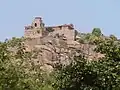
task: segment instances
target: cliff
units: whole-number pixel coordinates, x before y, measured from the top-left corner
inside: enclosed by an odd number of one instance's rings
[[[41,65],[41,68],[45,70],[51,71],[57,63],[63,63],[61,64],[65,65],[69,64],[72,61],[74,56],[81,54],[83,54],[90,60],[95,60],[102,56],[102,55],[93,51],[95,47],[94,45],[86,44],[82,44],[77,41],[76,40],[77,35],[76,30],[75,30],[73,25],[71,24],[67,25],[67,24],[64,25],[45,27],[41,19],[37,17],[32,23],[31,26],[29,26],[25,27],[25,36],[24,36],[26,39],[25,43],[26,51],[34,51],[36,55],[36,57],[32,59],[36,65]]]

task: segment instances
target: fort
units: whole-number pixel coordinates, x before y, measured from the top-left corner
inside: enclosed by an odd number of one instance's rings
[[[23,35],[27,38],[35,38],[42,37],[42,34],[45,28],[44,29],[44,24],[41,17],[36,17],[30,26],[25,26],[25,35]]]
[[[31,40],[27,40],[26,43],[26,47],[30,48],[29,49],[33,47],[35,45],[36,45],[40,44],[42,39],[49,36],[54,36],[52,37],[58,36],[62,36],[63,38],[67,43],[67,44],[71,44],[75,43],[74,44],[76,43],[74,42],[76,38],[76,30],[74,29],[74,25],[72,24],[67,24],[55,26],[45,26],[41,17],[35,17],[35,18],[32,23],[31,25],[25,26],[25,31],[24,36],[25,38],[29,38]],[[45,38],[48,39],[50,38]]]
[[[43,22],[41,17],[35,17],[35,18],[32,23],[31,25],[27,26],[25,26],[25,30],[24,37],[29,38],[40,38],[44,37],[48,35],[48,29],[51,30],[49,29],[53,30],[52,35],[59,34],[60,35],[64,35],[65,36],[67,41],[69,42],[70,41],[74,41],[75,39],[75,35],[76,37],[74,28],[73,24],[71,24],[67,25],[67,24],[56,26],[45,26],[45,24]]]
[[[72,59],[74,55],[82,54],[82,53],[86,55],[85,56],[91,60],[98,58],[98,56],[101,56],[101,54],[94,52],[95,45],[83,44],[79,43],[76,39],[77,39],[77,33],[75,29],[73,24],[68,24],[53,26],[45,26],[41,17],[35,17],[31,25],[25,26],[25,30],[24,37],[26,38],[25,43],[26,51],[35,51],[39,52],[36,54],[38,55],[36,59],[33,59],[36,64],[43,64],[44,69],[45,68],[48,67],[48,69],[49,69],[55,66],[53,65],[56,63],[62,62],[63,64],[67,64],[71,61],[68,60],[72,60]],[[81,53],[77,53],[77,51],[80,51]]]

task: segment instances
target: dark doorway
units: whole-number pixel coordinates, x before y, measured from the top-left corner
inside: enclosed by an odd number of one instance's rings
[[[37,27],[37,23],[35,23],[35,27]]]

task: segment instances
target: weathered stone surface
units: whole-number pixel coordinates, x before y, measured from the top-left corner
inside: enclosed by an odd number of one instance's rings
[[[25,27],[25,38],[29,38],[25,41],[26,50],[29,51],[33,51],[34,49],[37,53],[37,57],[32,59],[36,65],[41,65],[41,69],[51,71],[56,63],[61,63],[65,65],[68,65],[72,60],[74,56],[74,55],[85,54],[86,57],[90,60],[95,60],[100,57],[102,57],[102,55],[93,51],[95,47],[95,46],[87,44],[81,44],[76,41],[75,42],[76,35],[75,31],[73,27],[73,25],[65,25],[50,27],[52,31],[50,32],[48,32],[44,26],[42,21],[41,18],[35,18],[31,26],[27,27]],[[78,51],[82,52],[80,53],[76,52]]]

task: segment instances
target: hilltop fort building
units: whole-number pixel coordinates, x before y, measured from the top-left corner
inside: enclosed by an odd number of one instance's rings
[[[53,68],[55,63],[63,62],[61,63],[65,64],[69,64],[70,61],[68,61],[73,59],[74,55],[82,54],[75,51],[80,51],[85,54],[86,57],[90,60],[96,59],[97,58],[102,57],[102,55],[98,53],[94,52],[95,45],[84,44],[80,44],[76,39],[77,34],[75,29],[74,28],[73,24],[71,24],[67,25],[67,24],[55,26],[45,26],[45,24],[43,22],[41,17],[35,17],[31,25],[27,26],[25,26],[25,30],[24,37],[26,38],[25,43],[26,51],[28,51],[28,52],[32,50],[38,51],[37,56],[38,54],[37,58],[34,58],[33,61],[37,64],[39,64],[43,66],[40,68],[47,68],[49,72],[50,71],[49,69]]]
[[[32,23],[31,25],[27,26],[25,26],[25,30],[24,37],[27,38],[31,39],[31,41],[27,41],[26,44],[27,42],[28,47],[35,45],[40,44],[40,40],[45,37],[50,35],[54,36],[58,35],[59,36],[63,36],[67,43],[68,44],[72,44],[73,42],[74,41],[75,41],[76,34],[76,30],[74,28],[73,24],[67,24],[55,26],[45,26],[45,24],[43,22],[41,17],[35,17],[35,18]]]

